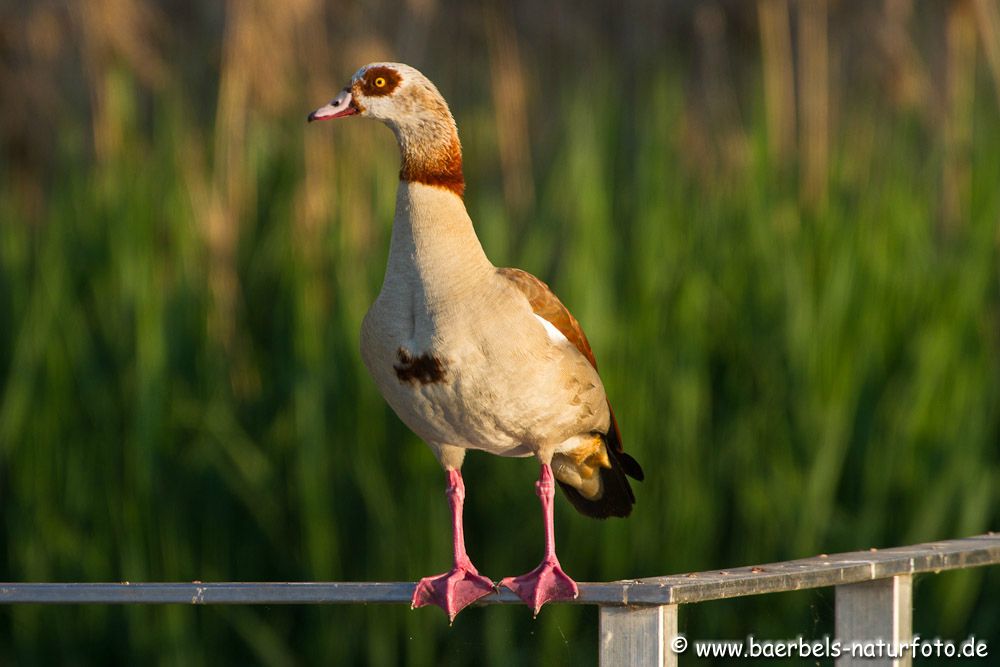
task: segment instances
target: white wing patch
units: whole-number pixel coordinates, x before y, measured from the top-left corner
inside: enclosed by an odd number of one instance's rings
[[[567,338],[553,324],[544,318],[536,314],[533,314],[544,327],[550,340],[556,343],[569,342]]]

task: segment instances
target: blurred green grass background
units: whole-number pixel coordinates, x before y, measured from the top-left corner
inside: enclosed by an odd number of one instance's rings
[[[358,325],[382,280],[399,163],[391,132],[355,119],[307,127],[303,119],[366,61],[400,59],[423,69],[450,101],[465,146],[467,205],[493,263],[522,267],[547,280],[580,319],[594,347],[629,450],[648,472],[631,519],[596,523],[557,503],[557,537],[565,569],[582,581],[676,573],[971,535],[999,527],[1000,512],[1000,13],[994,0],[847,2],[673,2],[465,4],[452,0],[328,4],[315,0],[193,3],[182,0],[0,3],[0,140],[0,579],[14,581],[412,580],[447,567],[450,543],[442,474],[431,454],[387,409],[358,359]],[[450,630],[442,613],[391,607],[150,608],[146,607],[0,607],[0,661],[4,664],[588,664],[596,661],[596,612],[590,608],[547,607],[536,622],[523,608],[468,609]],[[532,462],[471,455],[466,463],[468,549],[482,572],[497,578],[532,568],[542,548]],[[818,637],[832,628],[832,590],[706,604],[682,610],[681,627],[693,637]],[[924,636],[1000,638],[1000,575],[995,569],[919,578],[914,629]]]

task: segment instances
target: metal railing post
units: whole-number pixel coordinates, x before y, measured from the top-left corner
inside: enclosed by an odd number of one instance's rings
[[[898,645],[912,640],[912,574],[903,574],[887,578],[858,583],[836,586],[835,609],[835,635],[845,647],[851,642],[877,640]],[[843,654],[836,662],[837,667],[872,667],[876,666],[911,667],[912,654],[907,652],[897,657],[885,656],[875,660]]]
[[[677,634],[677,604],[651,606],[601,606],[599,625],[599,666],[604,667],[677,667],[677,657],[670,649],[669,643]]]

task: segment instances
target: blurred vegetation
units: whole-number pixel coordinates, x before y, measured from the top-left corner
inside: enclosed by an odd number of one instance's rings
[[[521,266],[549,281],[587,329],[630,450],[648,471],[628,521],[591,522],[559,501],[556,522],[563,565],[580,581],[647,576],[972,535],[1000,524],[1000,13],[996,1],[760,2],[468,3],[446,0],[388,2],[117,0],[0,2],[0,559],[0,579],[15,581],[412,580],[447,567],[450,545],[441,470],[384,404],[358,359],[358,329],[382,278],[399,164],[391,132],[354,119],[307,128],[303,118],[371,60],[404,60],[424,70],[450,101],[464,140],[469,211],[495,264]],[[590,608],[548,607],[534,623],[524,608],[471,609],[449,629],[444,614],[393,607],[34,607],[0,608],[0,664],[557,664],[595,661],[596,613]],[[498,579],[533,567],[542,547],[532,462],[471,455],[466,464],[468,547],[480,570]],[[831,630],[832,590],[685,607],[680,624],[692,637],[815,637]],[[1000,638],[1000,576],[995,568],[918,579],[914,628],[923,636]]]

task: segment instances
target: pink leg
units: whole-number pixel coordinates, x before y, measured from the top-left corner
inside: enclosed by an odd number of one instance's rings
[[[454,542],[454,566],[450,572],[435,576],[422,578],[416,586],[412,600],[411,609],[432,604],[443,608],[452,623],[457,614],[464,608],[478,599],[496,591],[495,586],[491,580],[480,575],[466,553],[463,524],[463,509],[465,494],[464,483],[461,474],[458,470],[449,470],[447,493],[452,515]]]
[[[510,589],[532,608],[535,616],[546,602],[553,600],[571,600],[578,596],[578,585],[563,571],[556,556],[553,521],[554,481],[550,465],[543,463],[539,480],[536,484],[536,492],[541,501],[543,513],[545,536],[545,555],[540,565],[530,572],[521,576],[504,578],[499,584]]]

